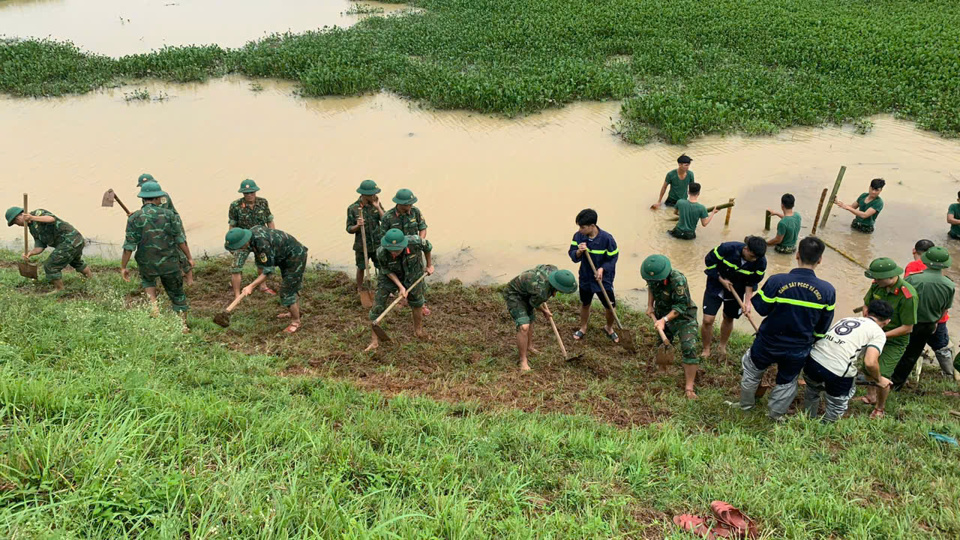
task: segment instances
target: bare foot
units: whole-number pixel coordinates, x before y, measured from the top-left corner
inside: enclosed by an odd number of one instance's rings
[[[710,358],[712,352],[710,348],[706,348],[702,350],[701,357],[703,358]]]
[[[696,400],[699,398],[698,397],[694,390],[690,389],[685,389],[685,397],[689,400]]]
[[[415,337],[421,340],[428,341],[430,338],[428,334],[424,331],[414,332]]]
[[[854,400],[869,405],[875,405],[876,401],[866,396],[859,396],[861,397],[854,398]]]
[[[879,419],[884,417],[885,413],[884,409],[876,409],[876,408],[871,412],[870,417],[872,419]]]
[[[533,347],[528,347],[527,352],[528,350],[528,354],[532,354],[536,355],[540,354],[540,351],[537,349]]]
[[[520,371],[522,372],[526,372],[531,370],[530,366],[526,360],[524,360],[520,362]]]
[[[380,346],[377,342],[373,342],[368,345],[368,347],[364,349],[364,352],[369,352],[375,350]]]
[[[286,318],[290,318],[291,316],[292,315],[288,312],[284,312],[279,314],[278,314],[276,318],[281,319]]]

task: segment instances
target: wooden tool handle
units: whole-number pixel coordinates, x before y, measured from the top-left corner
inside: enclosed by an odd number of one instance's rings
[[[119,198],[114,193],[114,198],[115,200],[125,212],[126,213],[128,217],[132,214],[129,210]]]
[[[397,298],[395,299],[373,323],[373,325],[378,325],[381,321],[404,297],[398,294]],[[420,282],[424,280],[427,275],[425,271],[422,276],[419,278],[409,287],[407,288],[408,292],[421,283]]]
[[[613,312],[614,316],[618,329],[622,329],[623,327],[616,312],[615,308],[611,302],[609,297],[602,283],[602,279],[596,279],[600,284],[601,291],[605,300],[607,304]],[[595,264],[592,259],[588,250],[585,254],[587,260],[591,268],[596,276],[597,270]]]
[[[657,330],[665,346],[670,346],[670,342],[668,338],[666,336],[663,330],[659,328],[657,328]]]
[[[742,311],[756,332],[760,331],[759,330],[757,325],[754,321],[751,316],[747,311],[744,303],[738,294],[733,287],[728,287],[728,290],[732,293],[734,297],[737,301],[740,306]]]
[[[361,236],[364,258],[364,273],[368,272],[369,268],[369,261],[368,250],[366,240],[366,224],[360,227],[359,233]],[[357,210],[358,218],[362,219],[362,208]]]
[[[566,360],[567,354],[564,344],[554,320],[552,316],[548,317],[548,318],[559,345],[561,349],[563,356]]]
[[[248,295],[241,293],[241,295],[234,299],[228,306],[225,311],[228,313],[232,311],[240,302],[242,300]]]
[[[24,229],[24,255],[27,255],[29,251],[29,247],[28,243],[29,235],[28,225],[25,220],[23,225]],[[23,197],[23,210],[24,220],[28,212],[28,194],[24,192]]]

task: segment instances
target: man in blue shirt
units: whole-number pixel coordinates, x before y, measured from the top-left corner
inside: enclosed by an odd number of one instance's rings
[[[598,217],[596,211],[586,208],[577,215],[576,220],[579,230],[574,235],[568,253],[574,263],[580,262],[579,280],[580,286],[579,290],[581,302],[580,327],[574,334],[574,339],[579,340],[583,338],[587,330],[591,305],[594,295],[598,296],[605,309],[606,321],[604,332],[613,342],[619,342],[619,337],[614,328],[615,319],[613,310],[616,303],[613,287],[619,251],[615,240],[612,235],[597,226]],[[596,274],[585,257],[590,256],[596,268]],[[603,295],[604,289],[612,305],[609,305]]]
[[[705,258],[707,281],[703,301],[703,323],[701,329],[701,337],[703,344],[702,356],[706,358],[710,356],[713,337],[713,323],[722,305],[723,315],[718,351],[720,355],[725,355],[728,341],[733,329],[734,320],[741,316],[741,309],[730,288],[737,292],[749,312],[752,294],[762,280],[766,267],[766,242],[762,237],[750,236],[743,242],[728,242],[721,244],[709,252]]]
[[[755,406],[756,394],[765,370],[775,363],[778,367],[776,385],[770,393],[768,405],[770,419],[781,420],[797,393],[797,378],[816,340],[822,338],[830,328],[834,314],[836,299],[835,289],[831,284],[816,277],[814,270],[820,264],[825,247],[824,242],[815,237],[805,237],[799,244],[797,255],[798,267],[788,273],[771,276],[753,299],[752,303],[757,313],[764,317],[752,346],[742,357],[740,409],[749,410]]]

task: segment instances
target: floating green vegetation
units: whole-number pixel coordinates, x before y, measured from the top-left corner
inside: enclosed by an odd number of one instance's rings
[[[233,51],[214,46],[173,48],[114,60],[84,53],[69,45],[44,41],[6,42],[0,44],[0,90],[14,95],[35,96],[90,91],[116,78],[151,77],[175,81],[196,81],[230,72],[300,81],[304,95],[352,94],[385,89],[444,109],[467,109],[511,115],[524,114],[580,100],[624,99],[619,130],[626,141],[641,142],[656,138],[679,144],[710,133],[770,134],[788,126],[851,123],[881,112],[915,120],[919,127],[953,137],[960,133],[960,3],[950,0],[905,1],[901,0],[608,0],[419,0],[414,4],[426,11],[397,17],[371,17],[346,30],[337,28],[296,35],[275,35]]]
[[[125,101],[129,102],[134,101],[149,101],[151,98],[149,91],[145,88],[138,88],[130,92],[124,92],[124,97]]]
[[[354,4],[343,13],[349,15],[364,15],[383,14],[385,10],[381,7],[355,2]]]

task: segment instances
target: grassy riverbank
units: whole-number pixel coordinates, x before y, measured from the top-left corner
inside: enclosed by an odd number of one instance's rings
[[[114,59],[82,53],[70,45],[43,41],[0,43],[0,91],[17,96],[45,96],[84,92],[128,79],[148,77],[174,81],[197,81],[231,72],[298,81],[305,96],[340,95],[386,90],[441,108],[512,114],[528,113],[580,100],[623,99],[620,130],[625,140],[640,143],[656,138],[679,144],[709,133],[768,134],[789,126],[855,122],[879,113],[892,113],[915,120],[920,127],[951,136],[960,135],[960,5],[951,0],[862,2],[851,0],[624,0],[573,2],[558,0],[415,0],[424,13],[395,17],[370,17],[351,28],[270,37],[231,51],[215,46],[180,47]]]
[[[431,284],[427,327],[434,341],[418,342],[406,337],[408,310],[386,328],[397,341],[372,358],[360,352],[368,337],[363,313],[345,276],[327,271],[309,271],[303,300],[306,327],[290,339],[280,337],[274,300],[258,295],[241,304],[228,331],[215,326],[209,318],[229,300],[225,262],[203,261],[191,297],[193,334],[184,338],[172,313],[151,320],[136,283],[121,281],[115,263],[99,263],[91,283],[66,273],[67,291],[57,297],[18,276],[7,252],[0,273],[0,305],[4,305],[0,339],[0,529],[5,537],[40,537],[53,534],[83,537],[345,537],[663,537],[673,534],[670,516],[684,511],[705,512],[711,499],[727,499],[757,518],[770,538],[956,538],[960,531],[955,495],[960,489],[958,450],[929,441],[928,430],[960,436],[948,410],[958,404],[940,393],[947,385],[926,377],[921,388],[896,395],[885,420],[869,422],[866,408],[856,407],[852,417],[828,427],[795,416],[783,425],[770,425],[760,412],[745,415],[724,405],[737,385],[736,368],[707,364],[700,401],[686,403],[678,386],[679,368],[664,376],[648,370],[649,350],[632,359],[594,332],[582,346],[588,357],[581,364],[564,364],[542,325],[535,334],[542,350],[530,375],[517,375],[510,338],[512,326],[494,289]],[[577,307],[567,302],[554,309],[564,330],[572,327]],[[629,313],[630,325],[641,324],[637,313]],[[749,342],[739,335],[736,353]]]

